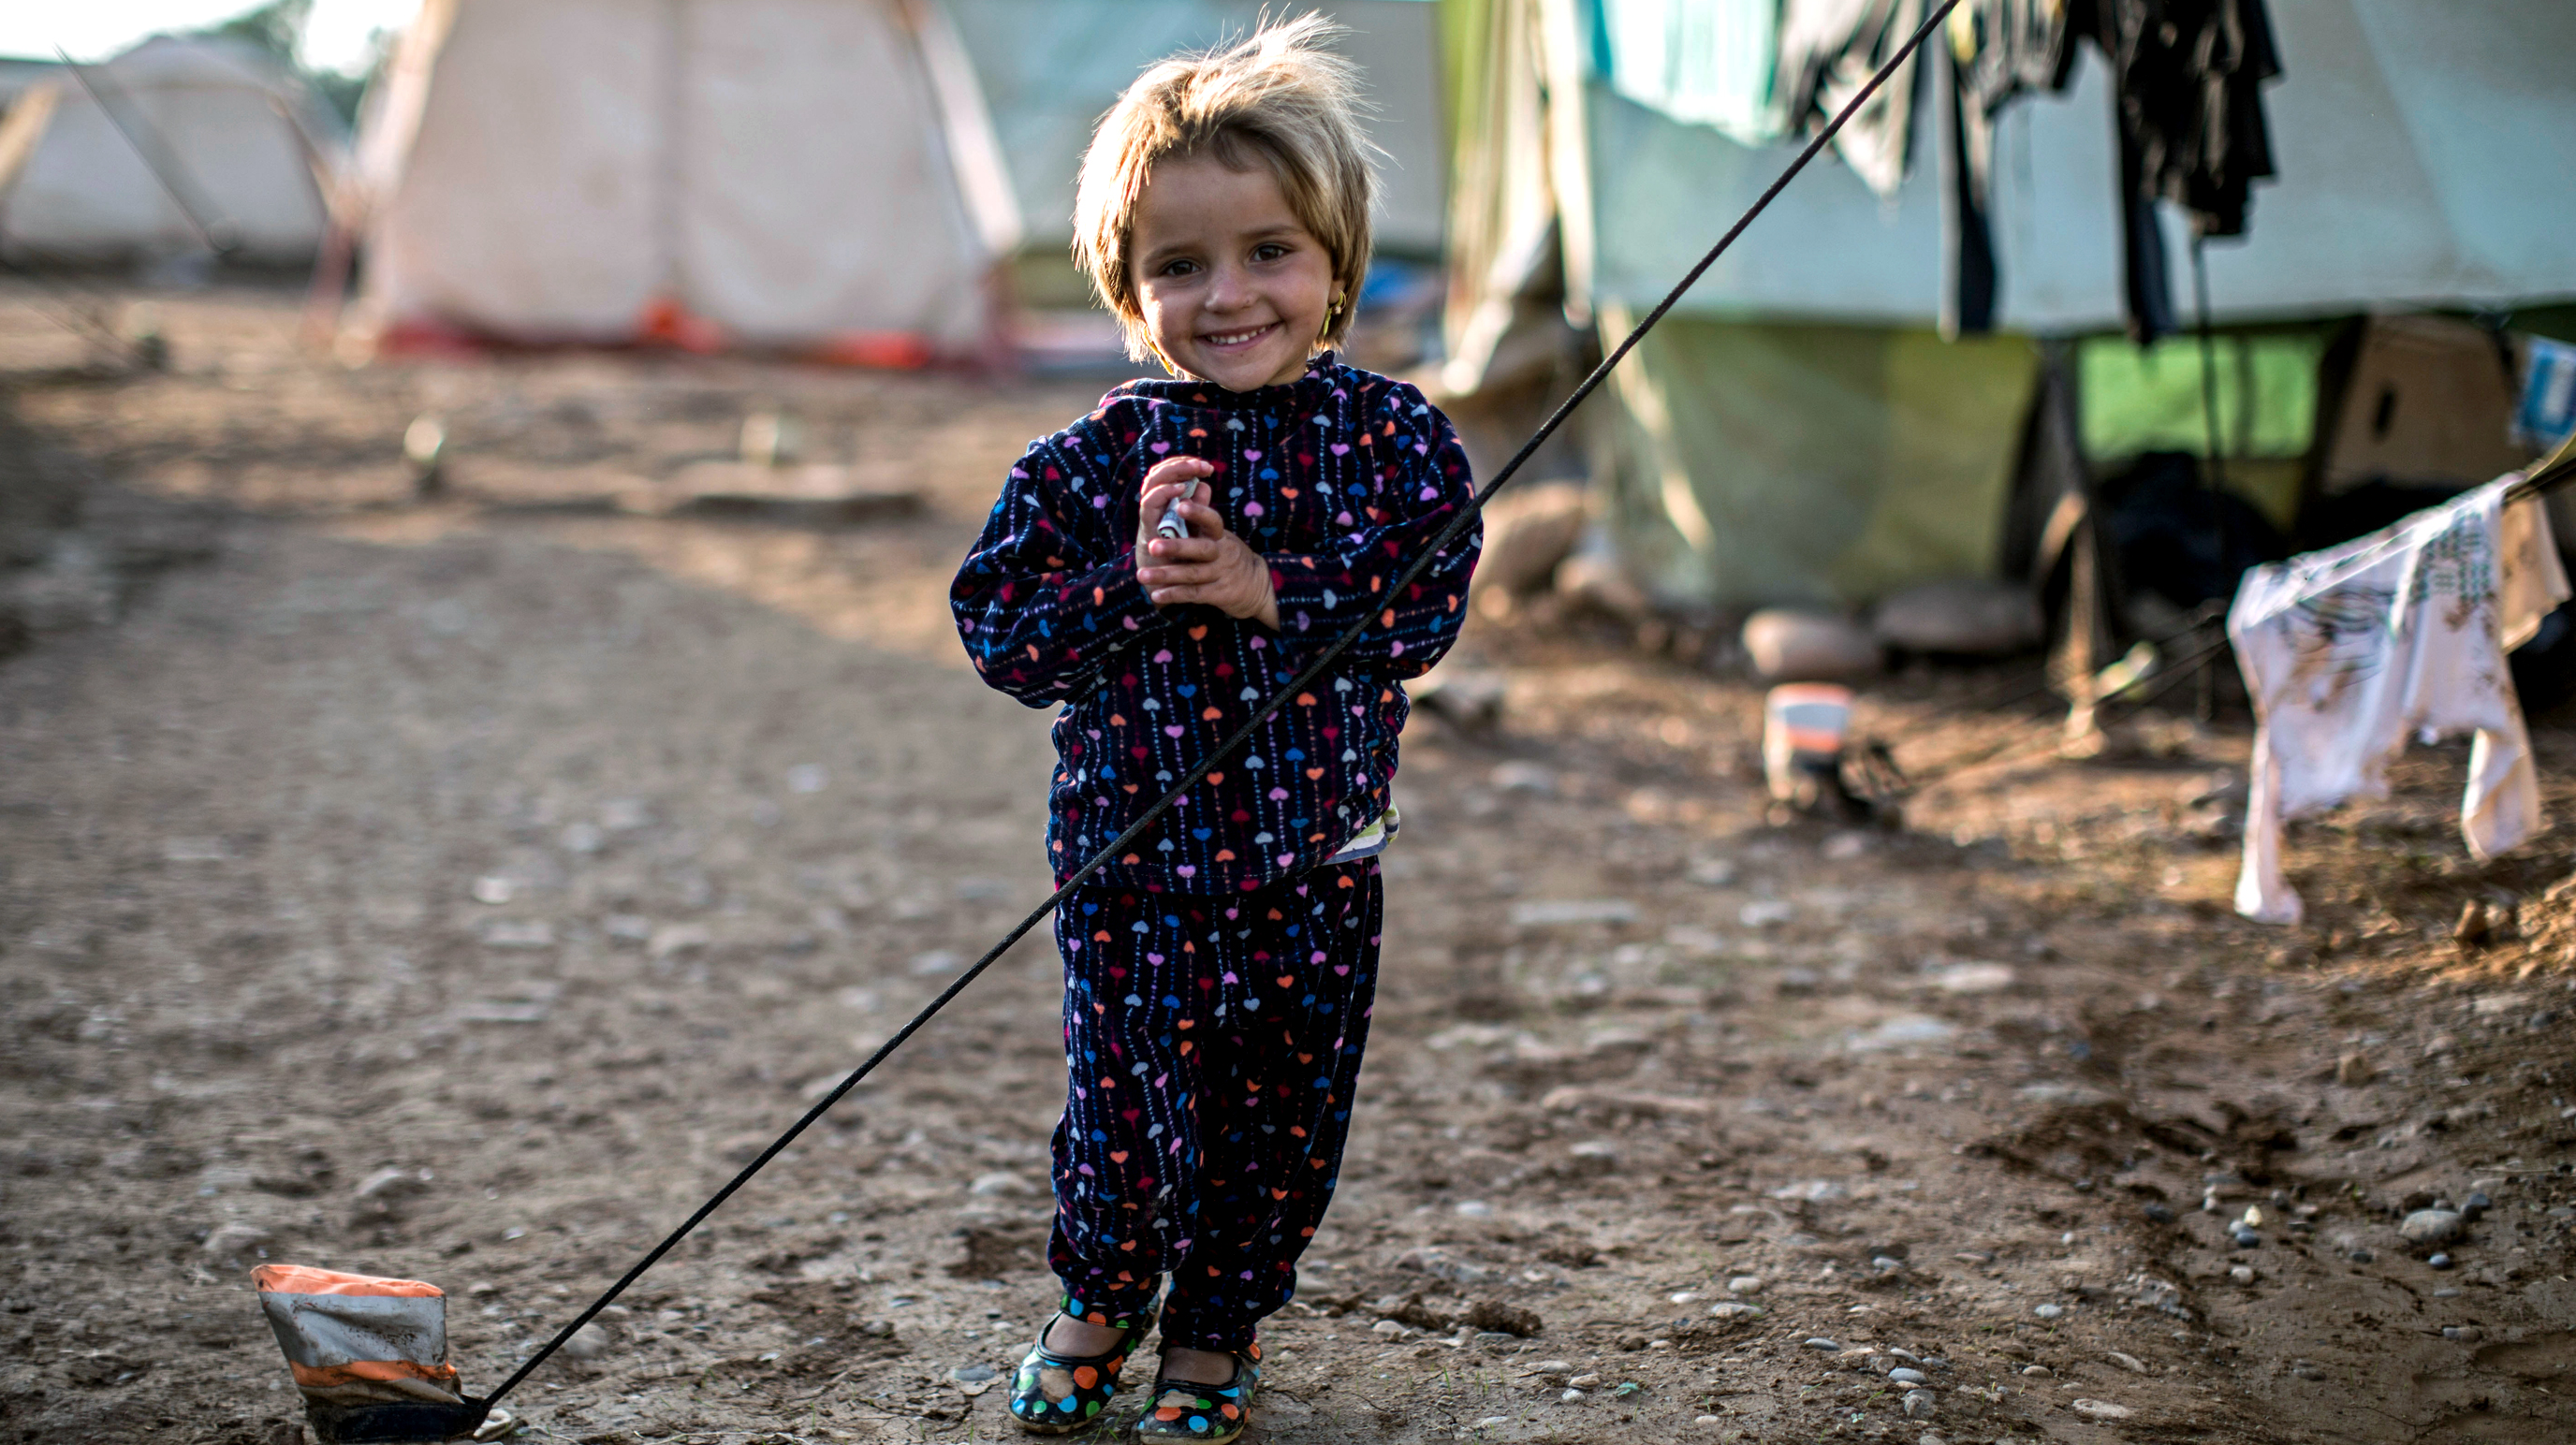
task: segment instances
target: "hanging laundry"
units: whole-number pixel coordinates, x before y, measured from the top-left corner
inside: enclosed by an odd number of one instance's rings
[[[2185,208],[2198,237],[2242,235],[2253,181],[2276,175],[2258,87],[2282,73],[2263,0],[2094,0],[2073,9],[2070,23],[2097,43],[2112,63],[2124,193],[2124,246],[2131,335],[2142,343],[2175,330],[2162,233],[2156,223],[2154,201],[2167,199]]]
[[[2197,236],[2235,236],[2244,232],[2252,183],[2275,174],[2259,87],[2282,73],[2263,0],[1964,0],[1946,24],[1951,74],[1947,102],[1937,112],[1944,128],[1945,331],[1975,333],[1991,329],[1997,280],[1987,217],[1993,117],[2017,96],[2034,90],[2062,91],[2072,78],[2076,40],[2090,38],[2110,62],[2119,146],[2125,304],[2131,336],[2143,343],[2178,330],[2156,202],[2167,199],[2185,208]]]
[[[2483,860],[2520,844],[2540,823],[2540,797],[2524,724],[2506,658],[2571,591],[2541,503],[2532,498],[2504,505],[2511,475],[2365,538],[2247,572],[2229,614],[2228,629],[2257,712],[2244,858],[2235,901],[2240,914],[2267,922],[2296,923],[2303,905],[2281,872],[2282,821],[2328,809],[2354,796],[2386,797],[2388,764],[2413,737],[2429,742],[2466,732],[2474,735],[2462,812],[2462,830],[2471,854]]]
[[[1989,211],[1994,119],[2007,103],[2028,91],[2062,91],[2071,76],[2075,51],[2070,42],[2066,0],[1965,0],[1947,19],[1935,76],[1943,97],[1936,115],[1946,134],[1941,155],[1945,286],[1940,326],[1945,336],[1991,332],[2000,286]]]
[[[1937,329],[1945,341],[1963,334],[1988,335],[1993,329],[2000,288],[2000,269],[1993,244],[1989,188],[1991,127],[1980,108],[1967,98],[1957,56],[1945,53],[1931,60],[1937,121],[1944,135],[1939,154],[1942,231],[1941,275],[1945,278]]]
[[[2068,0],[1965,0],[1945,21],[1947,47],[1958,67],[1963,90],[1989,117],[2009,100],[2025,92],[2062,90],[2070,78],[2073,55],[2069,43]],[[2072,0],[2082,6],[2091,0]]]
[[[1782,120],[1773,92],[1779,0],[1599,0],[1598,15],[1607,50],[1607,80],[1615,91],[1681,121],[1707,125],[1748,146],[1768,144],[1782,134]]]
[[[2150,194],[2176,203],[2191,213],[2196,235],[2233,236],[2244,232],[2252,182],[2276,175],[2258,86],[2282,74],[2263,0],[2096,0],[2072,12],[2078,26],[2101,47],[2113,66],[2123,144],[2136,148],[2138,168]]]
[[[1923,23],[1924,0],[1784,0],[1779,21],[1779,52],[1773,92],[1784,100],[1787,123],[1794,134],[1810,134],[1845,106]],[[1835,149],[1869,187],[1880,196],[1893,196],[1909,169],[1917,63],[1910,58],[1836,135]]]

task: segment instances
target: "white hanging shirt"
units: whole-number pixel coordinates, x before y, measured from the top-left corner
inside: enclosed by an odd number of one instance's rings
[[[2386,765],[2414,737],[2428,743],[2467,731],[2474,734],[2461,826],[2470,853],[2483,860],[2523,842],[2540,824],[2540,799],[2525,728],[2506,659],[2571,592],[2539,500],[2502,505],[2511,475],[2363,538],[2246,573],[2226,624],[2258,714],[2237,912],[2265,922],[2296,923],[2303,905],[2281,872],[2282,820],[2329,809],[2354,796],[2387,797]]]

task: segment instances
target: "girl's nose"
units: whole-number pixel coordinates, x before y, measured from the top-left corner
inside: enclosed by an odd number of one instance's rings
[[[1248,305],[1253,297],[1253,289],[1249,284],[1249,278],[1237,267],[1227,265],[1215,268],[1207,295],[1207,308],[1216,311],[1228,311]]]

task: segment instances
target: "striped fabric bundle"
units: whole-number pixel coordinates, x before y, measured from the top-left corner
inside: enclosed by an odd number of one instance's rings
[[[442,1416],[463,1403],[459,1373],[448,1361],[444,1292],[425,1282],[342,1273],[304,1266],[268,1264],[252,1271],[263,1310],[286,1356],[317,1435],[324,1441],[405,1438],[408,1432],[382,1433],[426,1405]]]
[[[1775,687],[1766,695],[1763,752],[1767,785],[1775,802],[1812,808],[1822,795],[1832,794],[1827,780],[1838,780],[1854,696],[1849,688],[1831,684],[1793,683]]]

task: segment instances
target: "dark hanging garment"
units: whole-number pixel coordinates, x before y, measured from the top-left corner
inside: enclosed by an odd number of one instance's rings
[[[1844,106],[1922,23],[1925,0],[1784,0],[1779,19],[1775,92],[1785,98],[1787,122],[1792,135],[1811,135]],[[1910,165],[1914,95],[1920,66],[1910,59],[1853,117],[1836,136],[1835,149],[1872,190],[1882,197],[1894,195]]]
[[[2185,207],[2197,236],[2232,236],[2244,232],[2252,183],[2275,174],[2258,87],[2281,72],[2263,0],[1964,0],[1946,25],[1954,84],[1940,115],[1944,126],[1945,329],[1972,332],[1990,328],[1999,281],[1988,219],[1993,116],[2025,91],[2062,91],[2072,77],[2076,40],[2090,38],[2110,63],[2120,155],[2118,204],[2122,218],[2124,302],[2132,338],[2146,342],[2178,330],[2165,241],[2155,215],[2160,198]]]
[[[2251,183],[2275,174],[2258,86],[2282,73],[2262,0],[2093,0],[2089,7],[2079,6],[2073,21],[2100,45],[2112,63],[2123,139],[2137,148],[2142,179],[2155,195],[2186,208],[2200,236],[2231,236],[2243,233]]]
[[[2141,150],[2124,131],[2119,148],[2119,191],[2114,200],[2121,210],[2122,226],[2124,299],[2130,337],[2142,346],[2179,330],[2170,288],[2170,270],[2150,171]]]
[[[1944,137],[1939,152],[1942,207],[1942,274],[1945,279],[1938,327],[1945,340],[1964,334],[1988,334],[1993,328],[2000,274],[1994,254],[1985,167],[1971,151],[1968,111],[1974,105],[1963,97],[1958,65],[1946,54],[1932,60],[1938,122]]]
[[[1944,336],[1991,332],[2000,288],[1999,267],[1991,232],[1990,199],[1994,118],[2006,104],[2025,92],[2061,90],[2072,72],[2072,53],[2065,0],[1964,0],[1946,21],[1943,35],[1930,43],[1943,53],[1934,63],[1937,84],[1944,94],[1937,113],[1943,129],[1942,186],[1945,285],[1941,321]]]
[[[2167,199],[2185,208],[2199,237],[2243,234],[2253,182],[2276,175],[2258,87],[2282,73],[2262,0],[2075,0],[2068,17],[2071,31],[2094,39],[2111,63],[2121,151],[2126,282],[2132,337],[2143,344],[2176,330],[2163,238],[2156,225],[2154,201]]]

